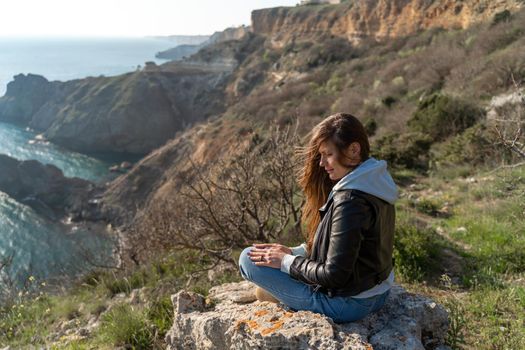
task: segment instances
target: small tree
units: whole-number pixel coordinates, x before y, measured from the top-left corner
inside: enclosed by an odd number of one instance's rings
[[[280,129],[276,127],[270,130],[268,136],[264,139],[256,134],[252,136],[251,147],[229,160],[220,160],[212,166],[208,166],[192,163],[190,170],[181,175],[183,182],[181,189],[168,199],[151,203],[137,219],[131,244],[131,249],[138,252],[138,256],[145,257],[160,249],[178,248],[198,250],[217,261],[233,262],[230,254],[232,249],[244,247],[256,242],[266,242],[280,239],[288,233],[300,233],[302,198],[295,180],[296,166],[294,159],[294,145],[298,144],[297,128]]]
[[[525,97],[519,84],[515,82],[516,91],[511,96],[511,101],[498,109],[497,113],[497,117],[493,118],[495,133],[496,131],[496,144],[503,146],[519,157],[520,159],[525,160]]]

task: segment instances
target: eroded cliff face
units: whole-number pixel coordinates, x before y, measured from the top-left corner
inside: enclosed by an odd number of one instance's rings
[[[254,33],[271,37],[274,46],[281,46],[295,38],[321,35],[326,34],[342,37],[355,42],[364,37],[372,37],[379,40],[411,34],[419,30],[440,27],[446,29],[463,29],[475,23],[485,21],[492,18],[496,13],[506,10],[515,11],[523,6],[523,2],[516,0],[505,1],[475,0],[456,1],[448,0],[356,0],[337,5],[328,5],[285,7],[257,10],[252,12],[252,26]]]
[[[243,26],[226,28],[225,30],[216,32],[203,44],[205,45],[209,45],[222,42],[233,40],[241,40],[244,36],[248,34],[250,30],[250,27]]]
[[[31,75],[19,75],[8,85],[6,95],[0,99],[0,120],[26,125],[43,133],[48,140],[67,148],[87,153],[105,152],[135,154],[145,154],[162,145],[168,140],[174,137],[175,133],[196,122],[223,111],[222,92],[224,79],[228,74],[219,70],[212,70],[201,67],[181,67],[172,65],[147,67],[143,70],[115,77],[93,77],[65,82],[50,82],[41,76]]]

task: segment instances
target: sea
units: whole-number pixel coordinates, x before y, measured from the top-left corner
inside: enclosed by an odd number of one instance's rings
[[[103,225],[78,225],[69,221],[51,222],[40,216],[29,207],[0,192],[0,296],[3,289],[20,287],[29,283],[42,283],[70,278],[94,268],[112,266],[118,262],[114,259],[116,233]],[[155,58],[156,53],[174,46],[173,42],[158,38],[0,38],[0,96],[4,95],[8,84],[15,75],[31,73],[42,75],[49,80],[64,81],[92,76],[112,76],[133,71],[149,60],[159,64],[166,62]],[[109,166],[122,159],[100,159],[67,150],[43,140],[31,129],[0,122],[0,152],[20,160],[34,159],[47,164],[52,164],[61,169],[66,176],[83,178],[95,182],[110,181]]]

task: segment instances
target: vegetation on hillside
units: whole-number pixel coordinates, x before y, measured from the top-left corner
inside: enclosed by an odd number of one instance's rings
[[[460,32],[435,29],[381,43],[365,40],[358,47],[338,38],[323,37],[308,41],[296,41],[280,49],[241,41],[236,52],[235,43],[222,44],[242,62],[228,85],[229,107],[225,114],[199,129],[203,138],[212,138],[232,125],[251,124],[249,128],[238,129],[234,136],[239,139],[238,149],[205,168],[198,164],[177,175],[184,179],[167,202],[151,203],[140,212],[129,243],[142,258],[136,267],[116,272],[93,272],[69,292],[58,296],[23,291],[0,311],[0,343],[16,346],[54,344],[56,348],[159,348],[172,320],[169,296],[183,287],[206,294],[209,286],[240,278],[232,267],[241,248],[255,240],[283,241],[290,244],[301,242],[298,212],[302,199],[293,179],[293,148],[302,144],[302,137],[318,120],[336,111],[348,111],[360,117],[371,134],[374,156],[388,160],[403,194],[398,204],[395,250],[397,280],[415,292],[428,294],[444,304],[450,312],[449,344],[456,349],[525,349],[525,200],[525,167],[506,167],[524,160],[524,117],[522,103],[509,104],[490,117],[487,108],[495,95],[513,93],[525,79],[525,56],[521,53],[525,43],[525,11],[513,14],[498,14],[493,21]],[[298,120],[297,134],[290,138],[275,139],[275,130],[292,130]],[[66,332],[68,328],[89,328],[86,336]],[[97,319],[101,315],[98,326],[89,329],[90,320]],[[251,35],[242,40],[256,40]]]

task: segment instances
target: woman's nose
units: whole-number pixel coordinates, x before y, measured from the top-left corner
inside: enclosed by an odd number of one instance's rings
[[[321,156],[319,162],[319,166],[324,167],[325,160],[323,156]]]

